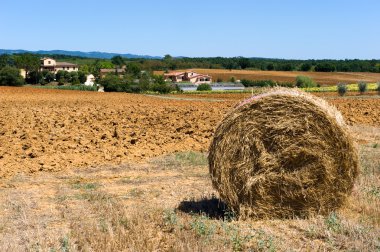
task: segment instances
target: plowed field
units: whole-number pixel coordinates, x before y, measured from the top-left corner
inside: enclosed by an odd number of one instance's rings
[[[101,164],[118,164],[131,161],[135,162],[142,161],[148,158],[168,153],[183,151],[206,151],[215,128],[226,112],[247,95],[210,95],[206,97],[193,96],[174,99],[165,99],[173,96],[159,98],[139,95],[120,93],[104,93],[69,91],[48,90],[29,88],[18,88],[0,87],[0,178],[22,172],[31,173],[38,171],[59,171],[76,168],[94,166]],[[350,124],[367,124],[375,126],[380,126],[380,98],[333,98],[329,97],[329,101],[340,109]]]

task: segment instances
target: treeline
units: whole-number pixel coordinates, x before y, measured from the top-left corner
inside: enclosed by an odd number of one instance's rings
[[[155,60],[147,60],[142,63],[154,70],[170,70],[191,68],[230,69],[228,70],[237,69],[247,69],[269,71],[305,71],[328,72],[380,72],[380,60],[301,60],[270,59],[260,58],[246,58],[242,57],[226,58],[221,57],[207,58],[174,58],[167,54],[164,59],[159,61]]]
[[[295,60],[278,59],[256,58],[232,57],[234,58],[214,57],[192,58],[187,57],[177,58],[167,55],[162,59],[123,59],[126,64],[133,63],[141,69],[148,71],[154,71],[158,70],[167,71],[181,69],[199,68],[218,69],[245,69],[269,71],[304,71],[327,72],[380,72],[380,60],[360,60],[356,59],[350,60]],[[80,65],[80,70],[98,75],[101,68],[114,68],[115,65],[112,59],[97,59],[63,55],[34,55],[39,58],[46,56],[51,57],[59,61],[66,61]],[[16,58],[20,55],[0,55],[0,67],[5,64],[10,65],[16,65],[15,56]]]

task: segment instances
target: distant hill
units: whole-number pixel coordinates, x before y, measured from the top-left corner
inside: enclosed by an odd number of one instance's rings
[[[160,59],[163,57],[157,56],[142,55],[128,54],[111,53],[103,52],[88,52],[76,51],[54,50],[43,50],[35,51],[21,50],[23,49],[16,50],[0,49],[0,55],[3,54],[29,53],[32,53],[44,55],[54,55],[52,54],[61,55],[66,55],[80,57],[92,58],[105,59],[109,59],[113,57],[113,56],[120,55],[125,58],[135,58],[156,59]]]

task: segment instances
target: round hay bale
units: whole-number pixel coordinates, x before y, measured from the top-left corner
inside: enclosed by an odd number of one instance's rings
[[[249,216],[255,218],[282,218],[305,217],[316,214],[327,214],[341,206],[352,189],[358,172],[358,158],[356,148],[349,134],[341,114],[333,107],[327,104],[324,100],[297,90],[281,89],[273,89],[265,93],[253,97],[241,103],[230,113],[226,116],[217,129],[209,149],[209,168],[213,184],[218,191],[222,199],[236,212],[243,216]]]

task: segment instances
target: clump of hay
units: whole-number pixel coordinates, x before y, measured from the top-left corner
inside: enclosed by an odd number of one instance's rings
[[[306,217],[316,214],[327,214],[341,206],[352,189],[355,178],[358,174],[358,158],[356,149],[341,115],[337,110],[321,99],[297,90],[281,89],[275,89],[253,97],[243,102],[225,118],[217,128],[209,150],[209,167],[213,185],[218,190],[221,197],[231,208],[242,216],[249,216],[255,218],[281,218]]]

